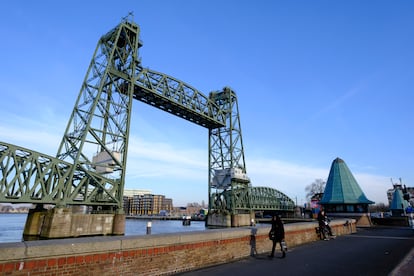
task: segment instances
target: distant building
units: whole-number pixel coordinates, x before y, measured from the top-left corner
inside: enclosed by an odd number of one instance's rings
[[[139,195],[150,194],[152,193],[151,190],[137,189],[124,189],[124,191],[123,195],[129,197],[133,197],[135,195]]]
[[[326,212],[333,213],[368,213],[368,204],[374,204],[373,201],[368,200],[354,177],[344,161],[337,157],[332,163],[323,196],[320,202]]]
[[[161,213],[165,214],[170,213],[173,209],[173,202],[171,198],[167,198],[163,195],[153,195],[150,191],[146,190],[124,190],[124,210],[127,215],[158,215]]]
[[[33,206],[30,204],[11,204],[5,203],[7,204],[1,204],[0,202],[0,213],[28,213],[30,208]]]
[[[123,198],[123,208],[126,214],[128,215],[132,214],[133,203],[134,201],[134,196],[147,194],[151,194],[151,191],[149,190],[137,189],[124,189]]]
[[[309,204],[311,210],[312,216],[313,218],[317,218],[318,213],[319,213],[321,208],[320,203],[321,198],[323,197],[323,193],[316,193],[316,195],[315,193],[311,199],[310,204],[310,206]]]

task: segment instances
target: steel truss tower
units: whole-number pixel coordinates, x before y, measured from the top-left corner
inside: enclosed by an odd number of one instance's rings
[[[131,112],[133,97],[133,85],[135,78],[137,65],[139,65],[138,50],[142,45],[139,39],[139,29],[137,25],[124,20],[119,25],[102,37],[99,41],[88,69],[65,132],[57,153],[57,158],[74,164],[68,177],[70,185],[66,185],[64,193],[73,194],[79,197],[92,197],[95,204],[116,203],[118,213],[122,211],[122,203],[126,165]]]
[[[251,206],[249,192],[249,188],[251,187],[250,180],[247,176],[246,169],[243,145],[240,118],[236,93],[231,89],[226,87],[220,92],[214,92],[210,93],[210,97],[220,108],[227,115],[225,116],[226,126],[213,129],[209,129],[209,206],[209,212],[226,215],[228,214],[232,215],[251,212]]]

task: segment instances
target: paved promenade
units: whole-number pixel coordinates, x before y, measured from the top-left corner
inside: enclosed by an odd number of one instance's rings
[[[235,262],[181,274],[180,275],[283,275],[333,275],[337,276],[344,275],[373,275],[377,276],[386,275],[414,275],[414,230],[410,228],[394,227],[374,227],[370,228],[358,228],[357,233],[345,236],[340,236],[335,239],[327,241],[319,241],[288,249],[287,257],[282,260],[280,250],[274,259],[269,259],[266,254],[248,258]]]

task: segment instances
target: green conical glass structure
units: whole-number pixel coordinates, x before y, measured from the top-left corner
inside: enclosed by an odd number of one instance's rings
[[[322,205],[330,211],[343,212],[363,212],[367,210],[368,204],[374,204],[374,202],[369,200],[365,195],[349,169],[344,161],[337,157],[332,163],[323,196],[320,203]]]
[[[400,210],[402,211],[409,206],[408,202],[407,201],[403,199],[403,194],[401,190],[396,188],[393,194],[393,198],[390,206],[390,210]]]

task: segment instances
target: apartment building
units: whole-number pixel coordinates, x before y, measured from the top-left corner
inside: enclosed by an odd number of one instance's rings
[[[171,198],[167,198],[163,195],[153,195],[150,191],[140,190],[125,190],[124,195],[124,210],[127,215],[158,215],[161,213],[170,213],[173,209],[173,203]]]

